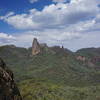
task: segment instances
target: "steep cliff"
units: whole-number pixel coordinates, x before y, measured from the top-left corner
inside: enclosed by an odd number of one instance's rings
[[[40,53],[40,45],[36,38],[34,38],[32,46],[32,55],[38,55],[36,54]]]
[[[0,100],[22,100],[21,96],[17,87],[14,81],[14,79],[12,71],[7,68],[6,65],[0,57]]]

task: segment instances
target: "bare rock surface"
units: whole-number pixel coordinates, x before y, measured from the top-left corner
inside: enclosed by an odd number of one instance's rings
[[[16,84],[15,85],[13,74],[11,70],[9,70],[3,60],[0,58],[0,100],[22,100],[21,96]]]
[[[38,55],[36,54],[40,53],[41,49],[40,51],[40,45],[36,38],[34,38],[32,46],[32,55]]]

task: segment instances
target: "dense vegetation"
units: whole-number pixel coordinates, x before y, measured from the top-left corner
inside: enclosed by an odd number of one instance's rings
[[[14,46],[3,46],[1,47],[0,48],[0,57],[2,57],[10,68],[12,69],[15,75],[16,81],[18,82],[20,90],[24,99],[25,100],[99,100],[100,98],[99,94],[100,94],[100,64],[99,62],[93,63],[89,61],[95,57],[100,57],[100,49],[98,48],[92,48],[79,50],[75,53],[72,52],[66,49],[58,47],[48,47],[42,48],[42,52],[40,54],[33,56],[31,54],[31,48],[27,49],[23,48],[19,48]],[[84,56],[86,59],[86,61],[77,60],[77,56]]]
[[[96,86],[80,87],[72,87],[64,85],[57,84],[53,84],[49,82],[47,82],[44,80],[36,80],[32,79],[30,80],[24,81],[20,83],[20,87],[21,93],[23,97],[24,100],[99,100],[100,98],[100,86]]]

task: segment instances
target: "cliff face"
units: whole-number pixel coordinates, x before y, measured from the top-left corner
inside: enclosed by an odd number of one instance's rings
[[[13,75],[12,71],[7,68],[6,65],[0,57],[0,100],[22,100],[21,96],[17,87],[14,81]]]
[[[41,49],[40,51],[40,45],[36,38],[34,38],[32,46],[32,55],[38,55],[36,54],[40,53]]]

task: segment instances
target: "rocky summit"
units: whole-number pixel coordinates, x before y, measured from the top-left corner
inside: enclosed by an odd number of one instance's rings
[[[40,45],[36,38],[34,38],[32,46],[32,55],[38,55],[36,54],[40,53],[41,49],[40,51]]]
[[[0,100],[22,100],[20,93],[14,81],[13,75],[12,71],[7,68],[6,65],[0,57]]]

